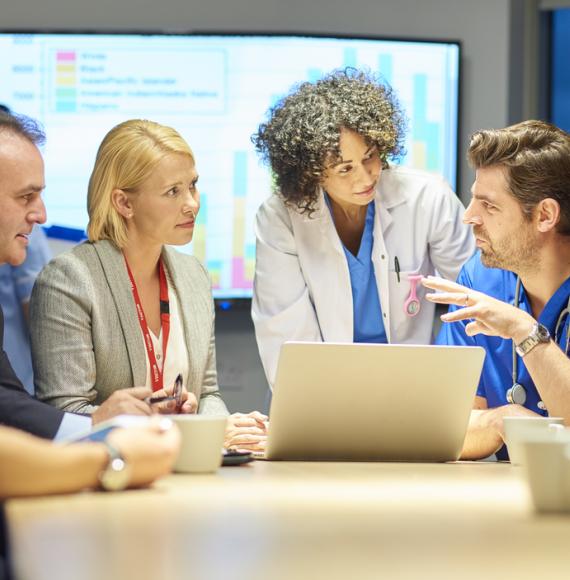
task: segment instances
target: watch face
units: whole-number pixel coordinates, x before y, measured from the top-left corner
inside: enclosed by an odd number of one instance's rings
[[[540,341],[543,342],[547,342],[550,338],[550,334],[548,330],[545,326],[541,324],[537,324],[537,330],[536,328],[537,335]]]
[[[103,489],[110,491],[116,491],[125,489],[129,483],[130,471],[124,460],[119,457],[115,457],[110,462],[105,470],[100,474],[100,482]]]
[[[533,348],[539,344],[550,342],[550,334],[547,328],[543,325],[539,323],[535,323],[530,335],[514,348],[519,356],[523,357],[530,352]]]

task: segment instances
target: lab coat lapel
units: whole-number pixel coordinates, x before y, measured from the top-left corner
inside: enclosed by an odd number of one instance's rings
[[[385,240],[385,235],[391,228],[393,224],[393,219],[390,213],[384,206],[378,192],[375,199],[375,217],[373,235],[373,240],[372,259],[383,317],[383,322],[388,342],[390,342],[391,332],[391,315],[389,285],[389,266],[391,257],[386,247]]]
[[[353,342],[353,308],[350,278],[346,257],[329,209],[322,193],[312,218],[297,213],[295,217],[303,222],[298,229],[302,239],[300,246],[304,248],[303,261],[309,264],[304,273],[308,279],[308,284],[314,295],[314,301],[323,340],[330,342]]]
[[[394,230],[394,219],[391,211],[397,206],[406,202],[405,193],[398,182],[392,178],[393,174],[389,168],[382,172],[375,197],[375,206],[376,210],[374,230],[374,240],[372,258],[382,311],[384,324],[388,342],[391,342],[392,330],[400,313],[392,310],[389,287],[390,266],[393,262],[395,257],[388,248],[394,245],[394,236],[410,236],[408,232],[402,232]]]

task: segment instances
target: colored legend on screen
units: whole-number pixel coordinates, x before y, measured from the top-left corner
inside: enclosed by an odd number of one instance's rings
[[[76,87],[77,75],[76,51],[56,51],[55,98],[55,106],[56,112],[75,112],[77,109],[77,91]]]

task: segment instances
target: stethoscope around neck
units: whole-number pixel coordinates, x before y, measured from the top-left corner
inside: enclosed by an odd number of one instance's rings
[[[508,403],[515,404],[524,405],[527,398],[526,387],[517,382],[518,370],[518,359],[514,342],[513,340],[512,347],[512,385],[507,391],[506,396]],[[570,313],[570,296],[566,306],[561,312],[558,317],[557,323],[555,328],[554,339],[558,343],[559,330],[564,328],[565,319]],[[515,292],[514,306],[519,309],[520,299],[520,294],[521,282],[520,277],[517,277]],[[563,352],[567,353],[570,343],[570,332],[567,331],[565,348]],[[544,403],[539,400],[537,407],[542,410],[546,410]]]

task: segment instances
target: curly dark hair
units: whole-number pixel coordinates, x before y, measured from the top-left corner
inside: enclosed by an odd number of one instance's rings
[[[257,133],[252,136],[252,141],[263,160],[270,165],[273,172],[276,191],[288,205],[295,207],[302,213],[311,213],[318,198],[318,188],[323,179],[326,167],[332,159],[341,159],[339,143],[341,129],[349,129],[361,135],[369,145],[376,145],[384,168],[388,167],[388,159],[398,159],[404,152],[403,142],[406,126],[405,116],[391,87],[377,79],[370,73],[351,68],[334,71],[314,83],[306,82],[297,85],[268,112],[268,121],[260,125]]]

